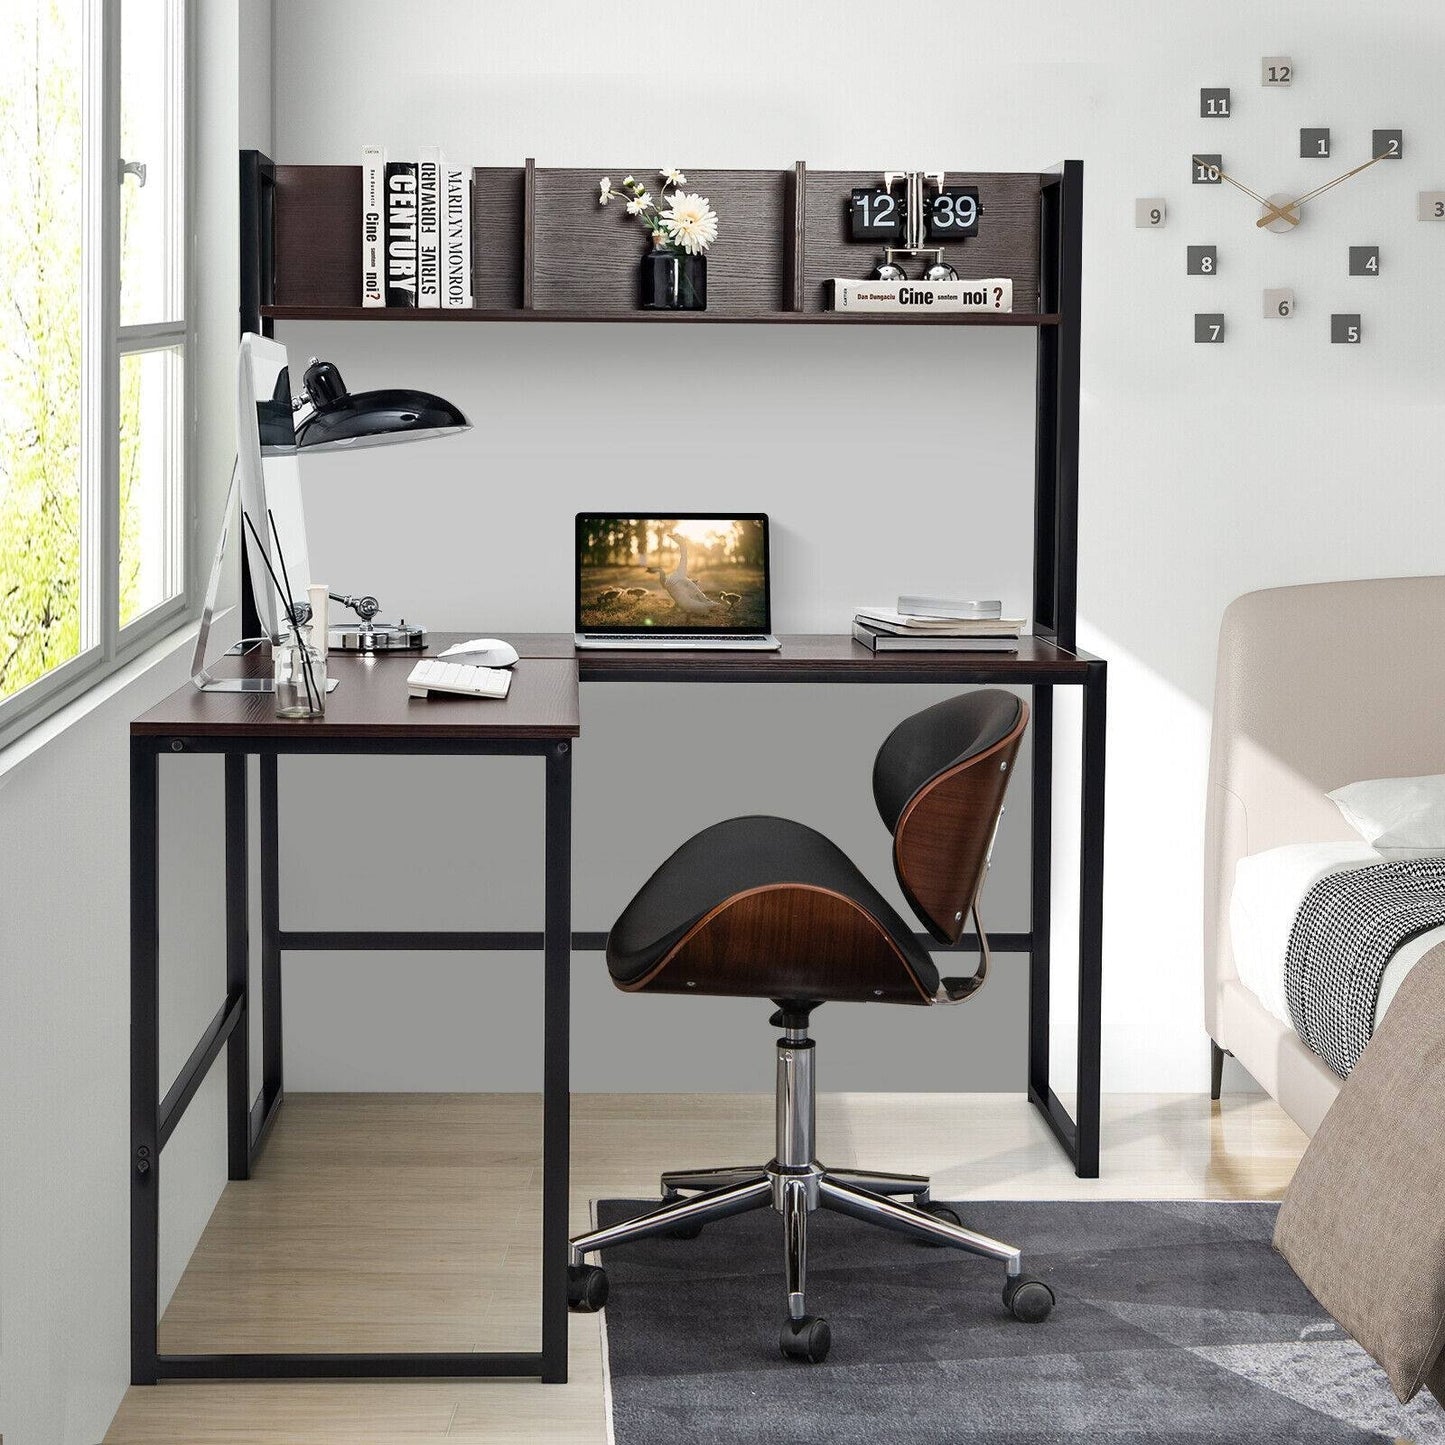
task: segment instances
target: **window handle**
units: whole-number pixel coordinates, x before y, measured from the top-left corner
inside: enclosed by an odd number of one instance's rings
[[[142,188],[146,185],[147,167],[144,162],[136,161],[126,161],[122,159],[120,169],[120,179],[123,184],[126,175],[133,175],[137,178],[138,184]]]

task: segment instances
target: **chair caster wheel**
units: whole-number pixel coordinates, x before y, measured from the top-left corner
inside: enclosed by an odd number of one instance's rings
[[[827,1356],[831,1343],[831,1331],[825,1318],[806,1316],[798,1320],[788,1319],[783,1325],[780,1337],[781,1354],[788,1359],[814,1364],[821,1363]]]
[[[962,1226],[962,1220],[956,1211],[948,1205],[931,1201],[925,1201],[914,1206],[921,1211],[952,1225]],[[920,1238],[916,1241],[921,1247],[930,1248],[946,1247],[942,1240]]]
[[[568,1266],[567,1275],[568,1307],[574,1313],[594,1313],[601,1310],[607,1302],[610,1287],[606,1271],[600,1267],[585,1264]]]
[[[1009,1278],[1004,1287],[1003,1302],[1015,1318],[1026,1323],[1040,1323],[1048,1317],[1055,1305],[1055,1297],[1050,1287],[1041,1281],[1023,1276]]]

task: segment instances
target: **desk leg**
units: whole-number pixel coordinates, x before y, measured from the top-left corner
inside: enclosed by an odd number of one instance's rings
[[[542,1230],[542,1381],[549,1383],[565,1383],[568,1369],[568,1323],[566,1277],[569,1199],[569,1117],[570,1099],[569,1038],[571,938],[571,746],[565,741],[551,746],[545,757],[545,1005],[544,1038]]]
[[[159,934],[158,753],[148,740],[132,740],[130,763],[130,937],[131,959],[130,1041],[130,1155],[131,1381],[136,1385],[157,1383],[159,1127]]]
[[[1080,840],[1078,1059],[1077,1090],[1077,1143],[1076,1174],[1083,1178],[1098,1178],[1100,1163],[1100,1125],[1104,846],[1107,670],[1104,661],[1091,661],[1083,691],[1082,783]]]
[[[226,754],[225,765],[226,998],[242,998],[240,1017],[227,1042],[228,1179],[245,1181],[250,1175],[249,1022],[249,915],[248,759],[245,754]]]
[[[1052,805],[1053,693],[1051,685],[1033,687],[1031,798],[1031,873],[1028,1074],[1029,1092],[1036,1103],[1049,1099],[1052,875]]]
[[[259,760],[260,867],[262,1092],[255,1144],[259,1151],[262,1136],[269,1127],[284,1093],[283,1067],[282,976],[280,940],[278,759],[276,753],[263,753]]]

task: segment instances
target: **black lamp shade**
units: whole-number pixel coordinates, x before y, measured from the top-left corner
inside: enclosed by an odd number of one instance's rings
[[[296,444],[303,449],[378,446],[419,440],[469,430],[470,422],[454,404],[429,393],[405,389],[386,389],[344,395],[319,407],[296,424]]]

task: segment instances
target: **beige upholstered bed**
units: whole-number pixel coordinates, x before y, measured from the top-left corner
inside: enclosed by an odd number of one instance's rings
[[[1352,839],[1353,835],[1326,793],[1344,784],[1368,778],[1445,773],[1445,576],[1354,581],[1272,589],[1243,595],[1226,609],[1221,629],[1213,715],[1206,828],[1204,919],[1205,1020],[1211,1038],[1241,1064],[1309,1134],[1314,1134],[1342,1081],[1238,979],[1231,948],[1229,900],[1238,858],[1283,844]]]

